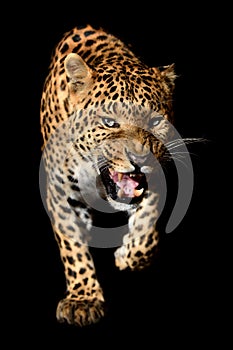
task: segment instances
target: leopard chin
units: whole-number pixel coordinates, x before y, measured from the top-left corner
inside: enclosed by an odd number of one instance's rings
[[[142,199],[148,187],[148,185],[145,173],[141,171],[141,169],[137,164],[133,164],[134,168],[135,168],[133,172],[119,172],[107,166],[100,168],[100,175],[101,181],[104,187],[107,196],[107,200],[115,207],[120,208],[127,208],[135,205],[139,203]]]

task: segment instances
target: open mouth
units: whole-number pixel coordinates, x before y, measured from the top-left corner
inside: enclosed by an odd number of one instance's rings
[[[101,177],[103,183],[106,189],[107,194],[114,200],[116,200],[119,202],[126,202],[132,204],[139,202],[142,198],[144,193],[147,188],[147,182],[145,174],[141,172],[140,167],[133,163],[135,170],[130,173],[126,173],[118,172],[110,168],[106,167],[100,169]]]

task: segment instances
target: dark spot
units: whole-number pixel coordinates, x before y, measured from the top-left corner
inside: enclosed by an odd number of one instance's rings
[[[66,42],[61,49],[61,53],[64,54],[69,48],[68,44]]]
[[[144,254],[140,251],[137,251],[135,254],[136,257],[140,257]]]
[[[104,82],[105,81],[110,77],[112,76],[109,74],[104,74],[103,77]]]
[[[59,244],[61,244],[61,239],[59,235],[55,232],[55,236]]]
[[[145,234],[141,235],[139,243],[140,246],[142,244],[145,238]]]
[[[117,86],[112,86],[110,90],[110,93],[113,93],[117,88]]]
[[[87,266],[90,270],[94,270],[93,266],[89,264],[87,264]]]
[[[153,254],[153,250],[151,249],[149,250],[144,254],[148,257],[151,257]]]
[[[79,148],[80,148],[84,151],[85,151],[85,147],[81,144],[80,143]]]
[[[99,97],[101,93],[101,91],[99,91],[95,94],[95,98]]]
[[[68,275],[75,278],[77,277],[77,273],[71,269],[69,267],[68,270]]]
[[[67,218],[64,216],[59,212],[58,212],[58,216],[60,219],[65,220]]]
[[[59,75],[61,75],[65,73],[65,69],[63,68],[59,71]]]
[[[67,261],[68,259],[69,264],[73,265],[74,264],[74,260],[73,257],[67,256]]]
[[[154,243],[155,241],[153,237],[153,236],[152,232],[148,237],[147,240],[147,244],[146,242],[145,247],[148,247]]]
[[[74,176],[68,175],[68,177],[67,177],[70,182],[78,183],[78,180],[73,177]]]
[[[65,194],[65,192],[58,186],[56,185],[54,186],[57,192],[62,196],[66,195]]]
[[[113,77],[114,76],[110,76],[106,81],[106,83],[109,83],[113,81]],[[115,82],[113,82],[113,83],[114,83]]]
[[[66,233],[62,225],[59,223],[58,227],[60,232],[63,234],[65,234]],[[50,214],[51,216],[51,213]],[[71,250],[71,249],[70,248],[70,250]]]
[[[80,49],[82,45],[81,43],[79,44],[75,47],[74,47],[72,51],[73,53],[77,53]]]
[[[85,278],[83,281],[84,285],[87,285],[88,279],[89,278]]]
[[[85,44],[86,47],[91,46],[96,42],[93,40],[87,40]]]
[[[78,253],[77,252],[77,257],[80,263],[81,261],[82,263],[82,254]]]
[[[84,33],[85,37],[87,37],[95,33],[95,31],[91,30],[86,31]]]
[[[142,258],[141,256],[140,261],[141,266],[143,262],[146,267],[146,260],[143,256]]]
[[[151,89],[150,88],[146,86],[145,88],[144,86],[144,90],[145,90],[150,93],[151,93]]]
[[[60,89],[62,91],[64,91],[66,87],[66,84],[64,80],[61,80]]]
[[[140,215],[140,219],[144,218],[148,216],[149,216],[150,213],[146,211],[145,211]]]
[[[139,225],[135,227],[135,230],[139,232],[142,231],[143,227],[143,225]]]
[[[81,39],[80,35],[77,34],[73,36],[72,39],[74,42],[77,42],[81,40]]]
[[[113,100],[116,100],[118,98],[119,94],[117,93],[115,93],[112,97]]]
[[[64,240],[65,248],[70,251],[72,250],[70,246],[70,243],[66,240]]]
[[[89,253],[85,253],[87,260],[90,261],[91,259],[91,257]]]
[[[90,56],[86,62],[88,64],[90,64],[96,57],[96,55],[91,55],[93,56]]]
[[[82,208],[83,207],[83,203],[77,200],[73,199],[69,197],[67,200],[68,203],[73,207],[81,207]]]
[[[89,99],[83,108],[86,109],[87,109],[88,105],[91,103],[91,99]]]
[[[69,213],[67,214],[71,213],[71,209],[63,206],[61,204],[60,206],[61,210],[65,213]]]
[[[82,56],[83,59],[85,59],[91,54],[91,50],[87,50]]]
[[[144,95],[147,100],[151,100],[151,98],[149,94],[145,93]]]
[[[73,290],[75,290],[81,287],[81,283],[79,283],[75,284],[75,286],[73,288]]]
[[[81,191],[80,190],[80,189],[77,185],[73,185],[72,184],[71,189],[77,192]]]

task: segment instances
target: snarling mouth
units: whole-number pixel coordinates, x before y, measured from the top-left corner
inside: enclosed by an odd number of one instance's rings
[[[126,173],[118,172],[108,167],[104,167],[103,169],[100,169],[101,177],[103,183],[105,187],[107,194],[114,200],[121,202],[129,202],[132,204],[139,202],[142,198],[144,193],[148,186],[145,174],[143,173],[137,165],[133,164],[135,169],[132,173]]]

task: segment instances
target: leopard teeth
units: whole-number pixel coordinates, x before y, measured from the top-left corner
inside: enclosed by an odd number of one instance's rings
[[[135,197],[139,197],[144,191],[144,188],[143,188],[139,190],[135,189],[134,191],[134,195]]]
[[[118,176],[118,181],[120,182],[121,181],[123,177],[123,173],[120,173],[119,171]]]
[[[125,197],[124,196],[124,191],[121,189],[119,189],[117,195],[119,198]]]

